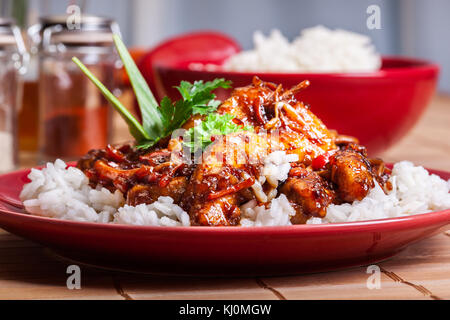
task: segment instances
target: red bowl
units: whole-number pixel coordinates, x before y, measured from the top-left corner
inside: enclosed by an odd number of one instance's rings
[[[426,61],[409,58],[395,57],[384,57],[382,67],[379,71],[367,73],[260,73],[189,70],[188,66],[192,62],[202,62],[198,60],[191,61],[182,57],[154,59],[150,70],[144,68],[143,73],[151,76],[146,79],[155,86],[156,94],[159,98],[167,95],[173,99],[181,98],[174,86],[178,85],[181,80],[193,81],[198,80],[211,80],[215,78],[225,78],[232,81],[234,87],[245,86],[251,83],[252,78],[255,74],[263,80],[282,84],[286,87],[291,87],[306,79],[310,80],[311,84],[309,88],[299,93],[299,99],[310,105],[311,110],[331,129],[336,129],[339,133],[355,136],[367,147],[371,155],[378,154],[394,144],[410,130],[424,112],[435,90],[439,69],[437,65]],[[221,91],[216,93],[222,100],[228,96],[229,92]]]

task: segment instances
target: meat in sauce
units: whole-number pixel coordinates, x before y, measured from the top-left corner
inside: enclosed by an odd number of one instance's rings
[[[299,91],[308,86],[309,82],[305,81],[287,91],[280,85],[264,82],[256,77],[250,86],[235,89],[229,98],[222,103],[216,111],[233,115],[236,123],[252,126],[253,130],[234,133],[219,137],[214,137],[214,141],[201,156],[202,161],[188,162],[179,161],[181,139],[166,139],[157,146],[147,150],[137,150],[131,143],[120,146],[108,146],[101,150],[92,150],[78,162],[78,166],[88,177],[92,186],[102,185],[112,191],[117,189],[124,193],[128,205],[148,204],[157,200],[159,196],[169,196],[189,214],[192,225],[213,226],[234,226],[240,224],[240,206],[251,199],[261,200],[251,188],[261,177],[265,157],[274,150],[281,150],[298,156],[298,162],[292,163],[288,178],[276,188],[279,193],[285,194],[297,213],[290,221],[294,224],[304,223],[311,217],[325,217],[328,205],[362,200],[378,181],[386,189],[389,172],[381,160],[368,158],[364,147],[360,146],[355,138],[339,135],[325,126],[309,109],[307,105],[298,100]],[[266,193],[273,190],[274,186],[266,182],[261,186]],[[197,116],[186,123],[184,127],[192,127],[201,117]]]

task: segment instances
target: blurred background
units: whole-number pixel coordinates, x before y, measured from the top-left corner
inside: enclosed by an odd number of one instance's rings
[[[405,55],[425,58],[439,63],[441,67],[439,89],[450,94],[450,42],[448,38],[450,1],[446,0],[343,0],[339,1],[331,0],[226,0],[82,0],[76,1],[54,0],[1,0],[1,16],[15,16],[17,21],[23,26],[36,23],[40,15],[57,14],[65,13],[68,5],[73,4],[79,5],[84,13],[94,14],[112,17],[118,22],[126,44],[130,46],[149,47],[168,37],[184,32],[203,29],[220,30],[237,39],[244,49],[252,48],[252,35],[255,30],[261,30],[267,34],[272,28],[278,28],[291,40],[298,35],[301,29],[322,24],[330,28],[341,28],[368,35],[380,53],[387,55]],[[374,4],[379,5],[381,9],[381,29],[369,30],[366,25],[367,7]]]
[[[130,138],[126,128],[98,91],[81,73],[71,60],[74,55],[80,58],[128,107],[133,108],[133,97],[120,70],[120,65],[110,39],[104,36],[119,30],[127,46],[137,53],[142,53],[169,37],[196,30],[218,30],[236,39],[244,49],[253,48],[253,31],[260,30],[267,34],[273,29],[279,29],[289,40],[293,40],[302,29],[319,25],[353,31],[370,37],[378,52],[384,55],[398,55],[422,58],[436,63],[441,67],[437,88],[438,94],[433,101],[433,113],[427,113],[425,123],[430,137],[448,136],[449,109],[450,79],[450,42],[448,38],[450,1],[446,0],[313,0],[79,0],[0,0],[0,17],[14,17],[15,23],[2,19],[0,26],[0,56],[15,63],[7,68],[7,62],[0,62],[1,83],[17,83],[13,90],[6,85],[0,86],[0,154],[11,155],[0,161],[0,172],[13,170],[19,166],[30,166],[57,158],[72,160],[78,158],[92,148],[103,148],[107,143],[123,141]],[[433,142],[425,136],[424,126],[414,131],[394,150],[383,154],[388,160],[421,159],[426,164],[426,157],[419,158],[425,153],[431,158],[440,158],[442,162],[432,162],[435,167],[448,167],[449,142],[433,148]],[[40,17],[68,14],[67,8],[73,5],[79,6],[82,14],[96,15],[112,18],[88,21],[85,34],[72,35],[56,26],[58,22],[51,19],[43,21]],[[369,29],[367,25],[368,9],[373,4],[380,8],[381,26],[377,29]],[[413,141],[421,140],[430,150],[415,147]],[[46,28],[52,30],[47,44],[43,32]],[[6,50],[12,40],[17,48],[13,53]],[[26,72],[21,71],[22,60],[29,60]],[[9,77],[12,69],[17,70],[19,80]],[[21,54],[22,42],[26,45],[28,54]],[[38,23],[41,29],[33,29]],[[18,99],[12,103],[12,95]],[[442,127],[434,126],[441,121]],[[2,33],[9,36],[2,39]]]

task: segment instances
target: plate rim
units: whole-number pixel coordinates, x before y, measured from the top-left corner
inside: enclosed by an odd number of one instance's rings
[[[370,220],[333,223],[278,226],[242,227],[218,226],[219,227],[205,226],[179,226],[175,227],[165,226],[151,226],[133,225],[109,223],[101,223],[77,221],[59,219],[28,214],[14,211],[0,207],[0,215],[6,215],[10,218],[31,222],[67,228],[76,228],[96,230],[96,229],[120,230],[130,232],[163,232],[167,233],[176,232],[191,233],[196,234],[200,233],[233,234],[241,234],[245,233],[260,234],[273,234],[306,233],[337,232],[339,233],[359,231],[376,231],[381,224],[385,228],[390,227],[395,229],[405,225],[418,224],[425,226],[431,224],[443,223],[443,226],[450,225],[450,209],[439,211],[417,214],[408,216]]]
[[[153,231],[166,232],[188,232],[196,234],[204,232],[222,234],[222,233],[239,234],[246,233],[259,234],[257,233],[267,234],[270,230],[270,234],[287,233],[296,233],[347,232],[354,232],[356,228],[361,229],[357,231],[374,231],[381,225],[395,229],[406,224],[419,224],[423,223],[425,225],[441,223],[445,226],[450,224],[450,209],[415,214],[406,216],[369,220],[319,224],[308,224],[281,226],[252,226],[254,227],[231,226],[149,226],[106,223],[66,220],[35,215],[24,212],[13,211],[15,210],[24,210],[15,207],[0,197],[0,215],[6,215],[10,218],[26,220],[30,222],[45,223],[52,225],[59,225],[63,227],[75,227],[89,229],[97,229],[124,230],[138,232],[149,232]],[[12,176],[20,177],[26,174],[33,169],[39,169],[44,166],[39,166],[35,167],[22,169],[2,174],[0,174],[0,182],[3,177]],[[444,175],[450,176],[450,172],[439,170],[424,168],[431,173],[439,176]],[[72,165],[69,161],[68,165]],[[11,206],[10,210],[7,206]],[[0,189],[0,196],[2,192]]]

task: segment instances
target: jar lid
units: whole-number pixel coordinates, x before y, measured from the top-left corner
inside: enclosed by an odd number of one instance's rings
[[[101,16],[85,15],[80,15],[78,21],[73,20],[71,16],[67,15],[53,15],[51,16],[45,16],[41,17],[39,26],[40,34],[39,38],[42,38],[42,47],[46,48],[50,45],[60,43],[66,45],[110,45],[113,41],[113,33],[121,34],[117,25],[113,19]],[[72,25],[77,22],[76,26]]]
[[[13,30],[14,25],[15,27],[15,23],[14,19],[10,18],[5,18],[1,17],[0,20],[0,46],[11,45],[17,44],[16,43],[16,39]]]
[[[112,33],[102,32],[79,32],[67,31],[65,32],[55,33],[52,38],[52,43],[60,43],[77,45],[78,44],[105,44],[112,43],[113,41]]]
[[[12,18],[4,17],[0,17],[0,28],[5,27],[12,27],[10,26],[15,25],[15,20]]]
[[[14,65],[19,71],[22,75],[26,72],[26,68],[29,60],[29,56],[24,43],[20,29],[17,26],[14,19],[10,18],[6,18],[0,17],[0,50],[3,52],[13,47],[16,54],[12,55],[12,60],[14,61]]]
[[[111,26],[114,22],[114,20],[108,17],[101,16],[87,15],[80,15],[79,21],[81,30],[104,30],[111,29]],[[72,17],[68,15],[51,15],[49,16],[43,16],[39,18],[40,23],[42,30],[55,25],[60,25],[64,28],[70,30],[67,26],[68,22]]]

